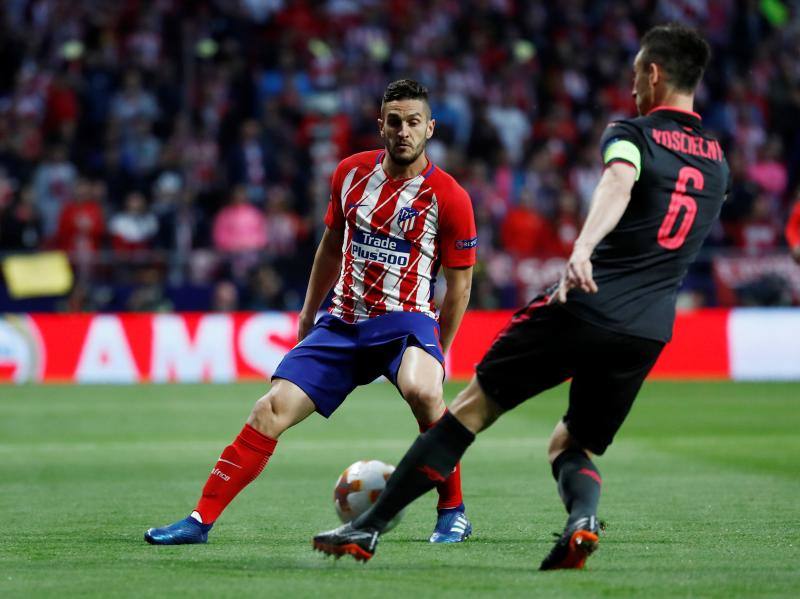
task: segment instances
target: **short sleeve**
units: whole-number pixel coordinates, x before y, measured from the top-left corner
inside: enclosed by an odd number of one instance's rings
[[[345,222],[341,199],[342,177],[342,164],[340,163],[335,170],[331,178],[331,188],[329,202],[324,220],[327,227],[334,230],[342,230],[345,226]]]
[[[600,143],[602,162],[606,166],[616,162],[624,162],[631,165],[636,171],[636,180],[640,178],[642,167],[642,158],[644,154],[644,143],[640,131],[628,122],[621,121],[611,123],[604,132]]]
[[[465,190],[458,185],[454,185],[452,191],[445,200],[440,203],[439,227],[441,260],[442,265],[449,268],[468,267],[476,263],[478,241],[471,199]]]

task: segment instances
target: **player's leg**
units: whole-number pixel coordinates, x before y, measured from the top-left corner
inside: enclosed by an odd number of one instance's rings
[[[425,433],[419,436],[399,464],[387,483],[387,487],[370,510],[355,521],[355,526],[359,528],[373,528],[381,530],[408,504],[447,478],[477,434],[490,426],[505,410],[485,394],[477,378],[473,377],[468,386],[458,394],[449,411],[432,427]]]
[[[369,559],[373,554],[379,534],[400,510],[444,479],[472,442],[476,434],[488,427],[504,412],[532,396],[565,380],[572,374],[572,366],[559,349],[560,307],[546,307],[546,302],[535,301],[518,312],[506,328],[498,336],[478,366],[476,376],[451,404],[450,409],[431,429],[417,438],[387,483],[387,487],[370,510],[350,524],[314,536],[314,547],[329,554],[352,554],[358,559]]]
[[[315,548],[326,553],[337,555],[349,554],[360,560],[366,561],[372,557],[380,534],[401,509],[445,480],[474,439],[477,432],[483,430],[502,413],[502,409],[484,394],[474,377],[469,386],[460,393],[451,406],[451,412],[447,412],[432,428],[417,438],[399,464],[387,483],[387,487],[370,510],[352,522],[336,529],[315,535],[313,543]],[[463,424],[458,418],[463,418],[473,430]]]
[[[397,385],[402,395],[409,405],[419,425],[419,429],[422,434],[432,427],[441,417],[446,409],[442,395],[443,367],[439,361],[420,347],[410,346],[405,349],[396,379]],[[437,521],[433,532],[429,540],[433,543],[451,543],[465,541],[472,533],[472,526],[465,514],[461,484],[460,463],[456,463],[450,475],[436,486],[439,496],[437,506]]]
[[[489,427],[503,413],[504,409],[486,395],[478,382],[477,376],[473,376],[468,385],[459,393],[450,406],[449,411],[466,427],[472,432],[476,434]],[[438,417],[434,417],[430,425],[434,425],[442,416],[446,409],[442,399],[441,386],[429,383],[431,389],[430,398],[438,397],[441,404],[436,410],[421,409],[432,415],[438,413]],[[428,356],[437,368],[438,366],[439,378],[442,374],[442,368],[440,363]],[[404,353],[404,358],[409,355],[409,350],[417,350],[427,356],[424,351],[412,346]],[[398,381],[401,391],[405,388],[404,384],[399,382],[403,379],[402,368]],[[413,404],[412,408],[422,427],[422,421]],[[433,427],[427,426],[426,431]],[[408,396],[404,392],[404,398]]]
[[[276,378],[274,384],[267,394],[257,400],[245,425],[234,441],[224,449],[209,477],[193,515],[204,523],[213,523],[239,492],[257,477],[266,466],[275,449],[279,436],[287,429],[303,420],[315,411],[315,405],[302,389],[290,381]]]
[[[180,544],[203,543],[207,541],[207,534],[219,516],[238,493],[254,480],[266,466],[275,449],[280,434],[312,413],[316,406],[301,388],[288,380],[276,379],[271,389],[256,402],[246,423],[233,442],[224,448],[205,484],[195,510],[185,519],[164,527],[149,529],[145,534],[145,540],[151,544]]]
[[[551,435],[548,446],[548,458],[554,478],[557,483],[559,494],[569,515],[567,524],[570,525],[579,520],[596,516],[602,482],[599,470],[591,459],[593,454],[582,446],[579,441],[572,436],[562,419],[555,427]]]
[[[442,416],[446,408],[443,400],[442,383],[444,376],[443,366],[437,359],[421,348],[416,346],[407,346],[403,353],[401,362],[396,377],[396,385],[411,409],[421,428],[427,429]]]
[[[260,474],[274,451],[278,438],[283,431],[304,419],[315,410],[325,417],[330,416],[355,386],[353,375],[355,330],[351,327],[332,317],[323,316],[306,338],[285,356],[274,373],[272,389],[257,401],[245,425],[232,444],[226,447],[211,472],[195,510],[189,517],[166,527],[148,530],[144,539],[153,544],[206,543],[207,533],[220,514],[239,492]]]
[[[578,441],[571,436],[564,422],[560,421],[556,426],[551,436],[548,448],[548,457],[560,496],[568,513],[568,519],[563,533],[553,548],[540,565],[541,570],[569,568],[583,568],[587,557],[597,549],[599,525],[596,516],[602,482],[599,471],[591,459],[591,453],[582,447]]]
[[[597,512],[603,479],[592,459],[594,454],[603,454],[624,421],[644,380],[654,364],[663,346],[660,342],[626,336],[586,325],[585,342],[589,350],[579,366],[570,388],[570,404],[564,419],[556,425],[550,439],[548,457],[560,496],[568,513],[568,517],[563,534],[540,566],[542,570],[565,568],[583,568],[586,558],[597,548],[599,527]]]

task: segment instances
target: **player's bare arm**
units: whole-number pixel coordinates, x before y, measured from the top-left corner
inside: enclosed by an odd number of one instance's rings
[[[471,290],[473,267],[457,268],[451,268],[443,267],[443,271],[447,284],[447,289],[440,308],[439,324],[441,332],[440,336],[443,352],[447,353],[458,329],[469,302]]]
[[[328,293],[337,280],[340,272],[344,234],[344,230],[337,230],[326,227],[315,255],[303,307],[299,316],[298,331],[298,341],[302,340],[313,326],[317,312]]]
[[[578,288],[588,293],[595,293],[598,289],[592,275],[591,255],[597,245],[618,223],[630,202],[631,190],[636,180],[636,169],[627,163],[615,162],[606,168],[595,190],[588,215],[580,234],[574,243],[573,250],[560,281],[559,286],[551,301],[562,303],[566,302],[568,293],[571,289]]]

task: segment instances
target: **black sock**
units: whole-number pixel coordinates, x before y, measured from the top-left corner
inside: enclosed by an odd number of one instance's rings
[[[448,411],[437,424],[416,439],[387,482],[386,488],[381,494],[372,508],[354,521],[353,526],[362,529],[371,528],[382,531],[386,526],[403,508],[447,478],[470,444],[474,441],[475,435],[465,427]]]
[[[599,502],[602,482],[599,472],[594,464],[581,449],[571,448],[560,454],[552,464],[553,475],[558,484],[558,491],[569,515],[567,524],[570,525],[581,518],[589,516],[596,516],[597,508]]]

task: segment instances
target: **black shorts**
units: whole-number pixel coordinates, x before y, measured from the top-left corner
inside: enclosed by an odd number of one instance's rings
[[[499,334],[477,367],[476,372],[481,388],[493,400],[505,409],[511,409],[530,398],[571,378],[568,409],[564,421],[570,433],[583,447],[596,454],[602,454],[611,443],[627,415],[643,382],[663,349],[664,342],[618,333],[577,318],[560,305],[547,305],[545,297],[538,297],[514,315],[510,322]]]

